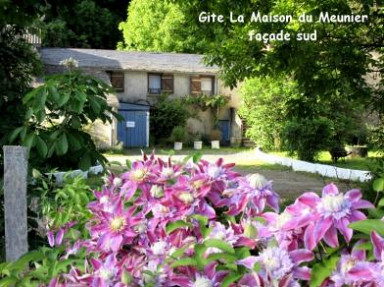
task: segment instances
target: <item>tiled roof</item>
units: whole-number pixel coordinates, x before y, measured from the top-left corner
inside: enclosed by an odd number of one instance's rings
[[[214,67],[206,66],[203,62],[203,56],[194,54],[168,53],[146,52],[121,51],[111,50],[87,49],[57,48],[42,48],[40,51],[43,63],[47,65],[59,65],[60,61],[71,57],[79,62],[79,68],[99,68],[105,70],[121,70],[144,71],[169,72],[203,73],[210,74],[218,73],[218,67]]]

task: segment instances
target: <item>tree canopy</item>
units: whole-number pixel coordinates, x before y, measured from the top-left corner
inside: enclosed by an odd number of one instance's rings
[[[123,34],[124,38],[124,42],[119,42],[118,49],[146,51],[178,52],[193,53],[204,53],[210,45],[208,41],[202,37],[198,37],[198,28],[188,26],[187,20],[183,12],[178,5],[166,1],[150,0],[132,0],[128,8],[128,17],[126,21],[121,23],[119,27]]]
[[[348,117],[348,110],[344,109],[346,103],[352,102],[345,107],[354,108],[364,102],[367,111],[375,109],[383,119],[384,98],[383,93],[384,75],[384,10],[378,1],[346,0],[312,1],[305,0],[273,1],[269,0],[253,1],[246,0],[232,1],[221,1],[175,0],[171,2],[178,5],[185,16],[187,25],[184,29],[199,29],[199,35],[212,43],[206,52],[208,63],[217,65],[221,68],[222,76],[228,85],[233,86],[249,78],[270,76],[277,81],[282,74],[297,83],[297,93],[301,95],[299,100],[290,99],[289,106],[295,113],[291,118],[291,123],[300,124],[304,128],[306,124],[321,119],[318,110],[325,106],[330,107],[335,119],[338,114],[343,118]],[[358,15],[366,21],[344,22],[334,23],[330,15]],[[262,36],[289,32],[291,40],[255,40],[257,34]],[[299,33],[316,34],[315,39],[304,41],[297,37]],[[277,15],[292,15],[292,21],[275,21]],[[244,15],[244,22],[231,23],[230,18],[231,13],[234,20],[240,15]],[[313,21],[298,21],[298,17],[303,14],[311,16]],[[379,78],[382,82],[372,86],[372,81],[366,78]],[[251,20],[252,13],[267,16]],[[198,20],[202,11],[207,16],[217,16]],[[334,141],[343,142],[335,135]],[[223,14],[221,23],[217,20],[219,16]],[[319,22],[319,15],[324,16]],[[338,125],[333,127],[339,129]]]
[[[118,0],[103,0],[99,1],[91,0],[71,0],[67,1],[49,0],[46,7],[45,14],[43,32],[43,45],[50,47],[96,48],[103,49],[115,49],[117,42],[121,40],[121,34],[118,28],[119,23],[126,18],[126,10],[129,0],[120,1]]]

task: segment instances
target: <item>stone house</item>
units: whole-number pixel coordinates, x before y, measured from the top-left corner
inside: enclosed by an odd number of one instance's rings
[[[224,85],[218,76],[219,68],[205,65],[201,55],[170,53],[138,52],[106,50],[58,48],[40,48],[39,50],[46,74],[60,73],[64,70],[59,61],[70,58],[77,60],[80,69],[103,80],[114,88],[115,93],[108,95],[108,103],[116,109],[125,118],[125,122],[118,122],[114,120],[112,124],[105,125],[99,124],[93,128],[93,134],[99,139],[99,143],[103,146],[113,146],[122,141],[125,147],[149,146],[149,125],[150,109],[156,102],[160,95],[166,93],[171,99],[183,97],[187,95],[204,94],[211,95],[220,94],[228,96],[230,100],[224,108],[220,109],[219,124],[223,137],[222,144],[240,144],[242,139],[242,123],[237,113],[240,103],[235,91],[230,89]],[[208,134],[213,128],[213,118],[209,111],[200,111],[197,119],[189,119],[186,129],[191,132],[197,132]]]

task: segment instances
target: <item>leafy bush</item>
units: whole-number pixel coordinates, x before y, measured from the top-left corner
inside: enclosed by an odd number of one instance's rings
[[[86,170],[98,161],[103,165],[107,159],[98,151],[89,134],[81,129],[88,124],[100,119],[103,123],[111,122],[113,117],[122,118],[113,111],[106,101],[106,94],[112,92],[110,87],[102,81],[81,73],[81,71],[73,69],[76,64],[74,60],[69,59],[64,63],[70,67],[68,72],[48,77],[43,85],[33,90],[24,97],[23,103],[28,109],[24,125],[15,129],[11,136],[12,141],[18,136],[24,145],[29,148],[31,165],[40,169],[47,170],[54,168],[61,168],[70,169],[79,168]]]
[[[265,78],[255,78],[247,80],[241,87],[240,92],[244,102],[239,111],[240,116],[245,119],[249,127],[247,130],[247,136],[265,150],[279,150],[281,147],[281,141],[280,136],[287,118],[286,102],[288,98],[296,96],[298,92],[296,84],[292,80],[267,77]]]
[[[173,128],[171,135],[172,140],[176,142],[184,142],[186,139],[187,135],[185,129],[181,126],[177,126]]]
[[[132,163],[128,171],[119,176],[111,175],[101,191],[95,191],[96,200],[88,205],[92,215],[86,226],[91,235],[70,245],[66,242],[67,249],[55,266],[62,266],[61,272],[56,269],[51,274],[51,286],[181,286],[232,286],[358,286],[380,286],[383,278],[384,222],[376,217],[367,218],[361,211],[367,209],[376,216],[382,216],[383,200],[379,200],[377,209],[369,202],[361,199],[361,192],[355,189],[342,194],[333,183],[325,186],[321,196],[312,192],[306,192],[279,213],[279,197],[273,190],[271,182],[258,174],[242,177],[231,169],[233,165],[223,163],[222,159],[213,164],[195,157],[186,159],[184,163],[176,164],[145,155],[143,160]],[[11,265],[3,265],[0,272],[4,277],[0,282],[1,286],[9,286],[15,283]],[[77,251],[80,256],[85,256],[85,268],[81,268],[78,261],[69,263],[74,266],[68,274],[68,261]],[[38,265],[24,276],[40,274],[47,267]],[[384,189],[384,179],[374,182],[374,189],[380,194]],[[42,276],[41,284],[48,284],[47,276]]]
[[[260,146],[267,150],[278,150],[288,146],[288,150],[302,154],[302,148],[299,152],[300,145],[308,146],[307,142],[302,144],[297,142],[306,138],[306,132],[311,142],[320,142],[326,151],[332,148],[365,141],[366,125],[365,110],[361,99],[351,99],[338,92],[328,97],[317,95],[306,95],[301,91],[302,87],[289,76],[262,77],[247,80],[242,86],[241,92],[244,102],[240,110],[240,115],[245,119],[248,126],[247,135]],[[297,132],[300,128],[300,138],[287,136],[287,132]],[[316,122],[323,123],[326,118],[330,123],[317,128],[314,124]],[[311,152],[307,155],[302,158],[313,158],[315,154]],[[307,120],[309,128],[304,128]],[[315,133],[320,137],[314,140]],[[322,137],[327,133],[327,138]]]
[[[311,119],[304,119],[297,119],[286,124],[282,132],[283,147],[287,149],[292,154],[297,153],[299,159],[309,161],[313,161],[317,154],[322,150],[326,149],[330,144],[331,137],[332,123],[329,119],[325,118]]]
[[[181,99],[176,99],[170,100],[166,95],[162,95],[159,99],[158,103],[151,109],[150,124],[150,133],[155,141],[156,144],[160,143],[163,140],[169,138],[173,129],[177,126],[185,126],[190,114],[186,106]]]

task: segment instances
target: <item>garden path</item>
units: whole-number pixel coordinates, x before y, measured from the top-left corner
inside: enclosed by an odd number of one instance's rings
[[[261,162],[255,159],[254,151],[251,150],[238,152],[234,151],[229,152],[226,150],[219,150],[213,154],[204,154],[203,159],[213,162],[220,158],[223,158],[225,163],[236,163],[235,170],[244,175],[255,173],[259,173],[265,176],[268,180],[272,180],[275,191],[279,193],[282,198],[289,199],[294,199],[299,195],[307,191],[313,191],[320,193],[324,185],[328,183],[337,181],[337,184],[340,190],[344,192],[349,189],[358,187],[354,183],[342,182],[334,179],[324,178],[319,175],[300,172],[296,172],[286,167],[277,165],[273,165]],[[138,154],[126,155],[106,155],[109,161],[117,161],[124,164],[127,159],[132,160],[141,159],[141,155],[137,153]],[[183,152],[183,154],[177,154],[172,156],[173,160],[179,161],[185,158],[188,152]],[[157,154],[165,160],[169,155],[164,155]]]

